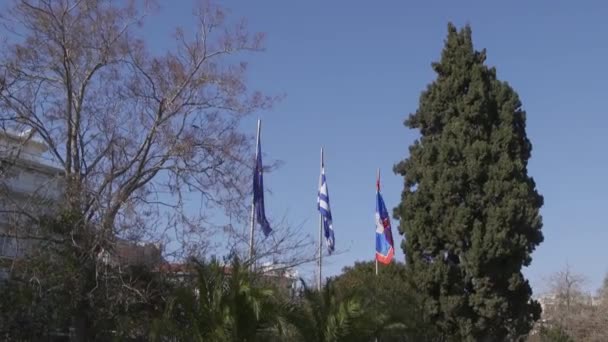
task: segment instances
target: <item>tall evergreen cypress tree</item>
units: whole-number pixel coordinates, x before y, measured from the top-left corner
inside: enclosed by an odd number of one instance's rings
[[[531,287],[520,270],[531,263],[531,253],[542,241],[540,208],[544,202],[527,170],[527,164],[532,148],[525,131],[525,115],[517,94],[508,84],[497,79],[495,69],[484,65],[486,52],[474,50],[469,25],[459,31],[450,23],[440,62],[432,64],[438,78],[422,93],[418,110],[405,121],[406,126],[420,131],[421,136],[410,148],[410,156],[395,166],[395,172],[405,177],[401,203],[394,211],[400,222],[399,232],[405,235],[404,249],[408,266],[420,291],[426,298],[425,302],[429,317],[450,341],[515,341],[527,333],[540,314],[540,305],[531,299]]]

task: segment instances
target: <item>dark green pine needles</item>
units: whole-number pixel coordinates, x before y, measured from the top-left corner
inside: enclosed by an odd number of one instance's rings
[[[418,110],[406,120],[406,126],[420,131],[421,137],[410,148],[410,156],[395,166],[395,171],[404,177],[405,183],[401,204],[395,209],[395,215],[400,221],[400,233],[405,235],[404,249],[409,269],[420,292],[425,298],[425,305],[430,319],[449,341],[516,341],[528,333],[540,314],[540,305],[531,299],[531,288],[520,270],[531,263],[531,253],[543,240],[539,210],[544,202],[526,168],[532,147],[525,130],[525,115],[517,94],[507,83],[497,80],[495,69],[484,65],[486,52],[474,50],[469,26],[459,31],[450,23],[440,62],[432,64],[438,78],[422,93]]]

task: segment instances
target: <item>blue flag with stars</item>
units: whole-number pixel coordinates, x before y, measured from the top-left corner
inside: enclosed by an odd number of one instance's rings
[[[257,222],[261,227],[263,232],[267,237],[272,231],[272,230],[268,221],[265,214],[264,198],[263,175],[263,169],[261,147],[259,132],[258,133],[256,159],[253,181],[253,204],[255,207],[255,214]]]

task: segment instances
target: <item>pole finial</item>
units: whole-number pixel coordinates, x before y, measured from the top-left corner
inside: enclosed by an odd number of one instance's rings
[[[323,169],[324,165],[324,149],[325,148],[321,147],[321,166]]]

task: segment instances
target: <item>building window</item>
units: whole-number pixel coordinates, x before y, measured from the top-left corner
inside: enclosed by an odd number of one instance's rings
[[[4,235],[0,235],[0,257],[7,258],[15,258],[17,255],[17,246],[16,239],[13,237]]]

